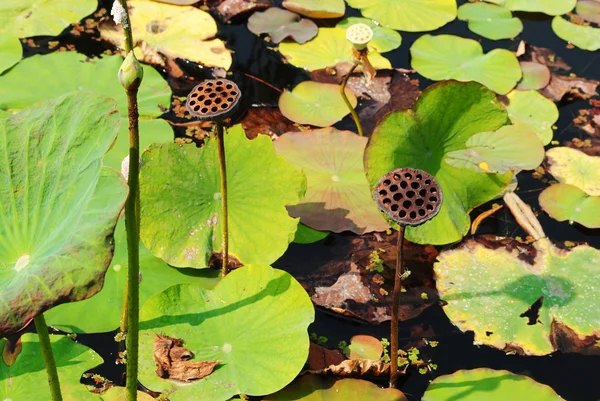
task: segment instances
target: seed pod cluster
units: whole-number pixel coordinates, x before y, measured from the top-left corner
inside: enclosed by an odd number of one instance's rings
[[[221,121],[231,116],[235,111],[241,97],[241,92],[236,84],[232,81],[224,79],[215,79],[213,80],[206,80],[195,87],[188,95],[186,102],[186,107],[190,114],[197,118],[202,120]]]

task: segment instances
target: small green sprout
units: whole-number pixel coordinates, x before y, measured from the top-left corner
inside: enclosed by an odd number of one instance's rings
[[[374,250],[372,251],[369,257],[369,265],[365,268],[369,271],[372,272],[377,271],[375,272],[382,273],[384,270],[384,262],[380,255],[386,251],[382,248],[378,248],[380,249]]]

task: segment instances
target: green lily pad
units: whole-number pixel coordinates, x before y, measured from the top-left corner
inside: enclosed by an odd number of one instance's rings
[[[600,24],[600,2],[593,0],[578,0],[576,6],[576,11],[577,15],[588,21],[593,23]]]
[[[508,39],[516,37],[523,30],[523,25],[520,19],[513,17],[511,12],[505,8],[482,2],[477,3],[470,3],[464,4],[458,8],[458,19],[468,22],[468,26],[471,31],[488,39],[495,40]]]
[[[541,401],[556,401],[563,400],[551,387],[541,384],[526,376],[519,375],[503,370],[494,370],[486,368],[480,368],[471,370],[460,370],[452,374],[440,376],[432,381],[423,396],[422,401],[448,401],[452,400],[469,401],[503,401],[510,399],[524,397],[530,400]]]
[[[524,124],[530,128],[537,134],[543,145],[549,144],[553,137],[553,131],[552,127],[559,117],[559,112],[557,107],[554,102],[540,94],[539,92],[534,90],[524,91],[515,90],[510,92],[507,96],[509,104],[505,107],[511,120],[515,125]]]
[[[344,0],[284,0],[282,4],[283,7],[289,10],[311,18],[336,18],[344,16],[345,12],[345,5]]]
[[[192,6],[175,5],[145,0],[128,0],[133,37],[137,40],[144,42],[148,45],[139,47],[139,59],[145,62],[156,63],[156,51],[172,58],[180,58],[192,61],[210,67],[218,67],[228,70],[232,62],[231,52],[226,48],[222,40],[214,38],[217,33],[217,25],[213,18],[206,12]],[[122,27],[108,21],[99,27],[102,37],[124,49],[124,37]]]
[[[539,199],[540,206],[555,220],[562,221],[576,222],[588,228],[600,228],[600,213],[597,212],[600,210],[600,196],[590,196],[577,187],[569,184],[555,184],[547,188],[540,194]]]
[[[5,34],[0,34],[0,74],[21,60],[22,56],[22,46],[20,41],[18,37]]]
[[[407,399],[400,390],[389,388],[383,389],[368,381],[357,379],[336,379],[313,375],[303,375],[296,380],[291,384],[277,393],[268,396],[263,399],[266,401],[336,401],[363,401],[367,400],[390,401],[407,401]]]
[[[6,118],[12,116],[12,113],[7,112],[1,109],[0,110],[0,118]]]
[[[105,271],[112,256],[111,238],[117,218],[127,195],[127,184],[116,170],[101,167],[101,158],[116,137],[119,120],[113,101],[90,92],[76,92],[29,108],[7,119],[0,119],[0,124],[4,139],[0,145],[0,153],[6,162],[0,169],[0,176],[4,177],[0,182],[0,275],[1,279],[0,335],[5,335],[21,328],[32,318],[57,304],[89,298],[101,289]]]
[[[350,113],[340,93],[340,85],[323,83],[311,81],[304,81],[299,84],[291,91],[284,91],[279,98],[279,107],[282,114],[287,118],[295,122],[302,124],[308,124],[319,127],[325,127],[330,126]],[[345,88],[345,93],[352,106],[356,107],[357,103],[357,99],[349,88]]]
[[[289,273],[262,265],[243,266],[231,272],[211,291],[189,284],[174,286],[148,300],[140,312],[140,381],[150,388],[167,393],[171,401],[196,399],[199,393],[204,401],[217,401],[226,400],[237,394],[260,395],[272,393],[284,387],[297,376],[307,359],[309,346],[308,326],[314,319],[314,309],[309,297],[300,284]],[[156,374],[153,343],[156,333],[182,339],[185,345],[194,355],[193,361],[221,361],[215,371],[204,379],[184,384],[160,378]]]
[[[560,16],[555,16],[552,21],[552,28],[555,34],[564,40],[584,50],[595,51],[600,49],[600,29],[588,26],[579,25],[566,20]]]
[[[128,261],[126,233],[124,219],[121,219],[115,230],[114,239],[115,249],[113,258],[104,280],[104,285],[101,291],[93,297],[83,301],[65,304],[56,307],[45,313],[45,317],[48,324],[63,330],[80,333],[104,332],[113,330],[119,327],[125,287],[127,280]],[[160,259],[155,257],[140,243],[140,250],[139,255],[141,276],[140,289],[140,304],[144,303],[147,299],[173,285],[188,283],[195,284],[207,289],[213,288],[218,281],[219,271],[210,269],[179,269],[171,267]]]
[[[125,387],[114,386],[104,393],[100,394],[96,396],[95,400],[102,401],[122,401],[126,399],[127,392]],[[155,399],[147,393],[137,390],[137,401],[155,401]]]
[[[379,360],[383,352],[384,347],[380,340],[374,337],[367,335],[355,335],[350,340],[350,345],[347,347],[349,351],[345,354],[351,359],[362,359]]]
[[[521,78],[521,71],[519,63],[514,53],[504,49],[496,49],[484,54],[481,46],[477,41],[452,35],[424,35],[415,41],[410,50],[412,58],[412,66],[420,74],[432,80],[441,80],[454,79],[460,81],[473,81],[481,83],[499,94],[507,94]]]
[[[579,150],[566,147],[558,147],[547,150],[547,154],[549,167],[548,172],[561,183],[570,184],[579,188],[589,195],[596,196],[600,196],[600,157],[596,156],[590,156]]]
[[[325,238],[330,234],[326,231],[319,231],[311,228],[303,224],[299,223],[297,230],[295,234],[294,243],[303,244],[308,244],[316,242],[321,240]]]
[[[0,359],[0,399],[16,401],[43,400],[51,400],[50,389],[48,385],[44,361],[36,334],[27,333],[22,336],[22,351],[15,364],[9,367]],[[63,397],[64,401],[88,401],[98,400],[98,396],[88,391],[85,385],[80,384],[81,377],[84,372],[102,363],[102,358],[91,349],[76,343],[66,336],[51,335],[51,344],[57,367]],[[0,347],[4,347],[6,339],[0,339]]]
[[[361,137],[349,131],[341,131],[330,127],[317,130],[285,133],[274,143],[276,152],[293,166],[304,170],[307,177],[307,191],[304,200],[296,205],[287,207],[291,215],[300,218],[301,222],[315,229],[340,232],[349,230],[359,234],[374,231],[384,231],[390,227],[376,205],[364,171],[363,156],[367,138]]]
[[[312,71],[328,67],[332,67],[339,63],[352,63],[352,44],[345,38],[346,30],[338,27],[334,28],[319,28],[318,34],[309,42],[302,44],[290,42],[282,42],[279,46],[279,50],[292,65]],[[368,58],[370,62],[375,69],[387,69],[391,68],[391,63],[385,58],[378,53],[373,51],[368,53]]]
[[[551,78],[551,74],[549,69],[546,65],[535,62],[520,61],[522,73],[522,79],[518,84],[516,89],[521,90],[534,90],[541,89],[547,86]]]
[[[318,29],[317,25],[312,21],[308,19],[301,18],[296,14],[289,11],[274,7],[261,12],[255,12],[248,20],[248,29],[255,34],[268,33],[273,43],[280,43],[284,38],[290,37],[299,43],[304,43],[316,36]]]
[[[457,6],[455,0],[346,0],[349,6],[360,9],[363,16],[373,19],[385,27],[403,31],[417,32],[430,31],[438,28],[455,19],[457,14]]]
[[[412,242],[432,244],[445,244],[458,241],[467,233],[470,226],[469,210],[499,195],[512,178],[510,173],[502,175],[480,173],[472,170],[457,168],[445,162],[448,152],[464,149],[469,138],[480,132],[496,130],[508,122],[507,114],[492,92],[478,83],[462,83],[450,81],[433,85],[422,92],[413,110],[402,110],[390,114],[379,123],[370,139],[365,152],[365,168],[371,185],[375,186],[380,177],[396,168],[405,167],[419,168],[428,172],[436,178],[443,190],[444,201],[438,214],[435,218],[419,226],[406,228],[406,237]]]
[[[586,245],[572,248],[567,252],[557,249],[547,239],[543,238],[535,242],[536,254],[532,265],[519,258],[520,250],[514,247],[509,251],[505,248],[491,249],[470,239],[459,248],[441,253],[434,268],[440,298],[448,303],[443,309],[452,322],[463,331],[472,330],[475,334],[475,344],[484,344],[503,349],[508,345],[522,349],[527,355],[543,355],[556,351],[550,336],[555,329],[553,322],[566,326],[581,338],[600,334],[600,315],[594,311],[600,310],[600,299],[597,295],[597,289],[600,284],[600,251]],[[532,318],[530,309],[538,310]]]
[[[122,116],[127,116],[127,100],[125,92],[115,75],[122,63],[123,58],[119,56],[105,56],[101,59],[87,60],[86,56],[73,52],[57,52],[45,55],[36,55],[27,58],[18,63],[15,67],[0,77],[0,109],[16,111],[37,102],[62,95],[73,91],[90,90],[110,97],[117,100],[117,108]],[[171,91],[167,83],[156,70],[147,66],[144,70],[144,78],[138,94],[138,107],[141,118],[156,117],[164,113],[158,105],[170,106]]]
[[[488,2],[500,5],[512,11],[540,12],[549,15],[560,15],[568,13],[575,7],[577,0],[562,0],[558,1],[554,0],[485,0]]]
[[[210,257],[222,249],[222,225],[219,165],[216,140],[212,138],[200,149],[194,145],[154,144],[144,153],[140,179],[141,203],[141,239],[152,253],[175,267],[207,268]],[[240,125],[230,128],[225,137],[229,215],[229,253],[243,263],[271,263],[283,254],[293,237],[299,220],[290,217],[284,206],[297,203],[304,195],[307,180],[303,172],[295,169],[274,153],[272,140],[267,136],[261,135],[253,140],[247,139]]]
[[[518,126],[508,125],[500,128],[494,132],[484,132],[473,135],[467,141],[464,149],[448,152],[445,160],[448,164],[460,168],[467,168],[480,172],[505,174],[510,171],[515,172],[534,169],[540,165],[544,158],[544,148],[540,140],[534,131],[528,127],[523,125]]]
[[[371,19],[355,17],[348,17],[339,22],[335,27],[346,29],[354,24],[363,23],[370,27],[373,31],[373,37],[368,44],[369,50],[381,53],[390,51],[400,47],[402,39],[400,34],[396,31],[392,29],[384,27],[375,23]]]

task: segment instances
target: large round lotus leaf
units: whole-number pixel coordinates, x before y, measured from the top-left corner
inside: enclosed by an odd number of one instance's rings
[[[570,22],[559,16],[556,16],[552,21],[552,28],[555,34],[564,40],[584,50],[595,51],[600,49],[600,29],[589,26],[580,25]]]
[[[314,309],[308,295],[299,283],[288,273],[262,265],[249,265],[232,271],[211,292],[190,284],[174,286],[150,298],[142,308],[140,315],[140,381],[154,390],[167,392],[171,401],[197,399],[199,393],[204,401],[217,401],[226,400],[236,394],[259,395],[270,394],[283,388],[297,376],[307,359],[309,346],[307,327],[314,319]],[[190,361],[220,361],[215,371],[204,379],[186,384],[160,378],[155,373],[154,347],[155,333],[183,340],[183,345],[195,355]]]
[[[467,141],[464,149],[448,152],[446,162],[454,167],[466,168],[481,172],[505,173],[510,171],[517,172],[521,170],[532,170],[539,166],[544,158],[544,147],[535,132],[527,126],[521,125],[508,125],[500,128],[494,132],[484,132],[473,135]]]
[[[94,399],[90,399],[90,401],[122,401],[126,399],[127,395],[127,389],[124,387],[114,386],[104,393],[97,395]],[[147,393],[137,390],[137,401],[155,401],[155,399]],[[83,399],[79,401],[84,401]]]
[[[304,200],[296,205],[287,208],[293,217],[300,217],[301,222],[315,229],[340,232],[349,230],[359,234],[374,231],[385,231],[389,226],[375,203],[370,187],[365,175],[363,164],[363,157],[367,139],[348,131],[340,131],[331,127],[317,130],[285,133],[274,143],[276,152],[292,165],[305,171],[307,178],[307,191]]]
[[[381,388],[371,382],[364,380],[347,378],[337,380],[333,378],[329,378],[316,375],[303,375],[296,380],[291,384],[277,393],[265,397],[264,400],[273,401],[362,401],[370,400],[385,401],[406,401],[407,399],[399,390],[391,388]]]
[[[588,228],[600,228],[600,198],[599,196],[590,196],[576,186],[565,184],[556,184],[547,188],[540,194],[539,199],[540,206],[553,218],[559,221],[577,222]]]
[[[415,41],[410,50],[412,58],[412,66],[420,74],[432,80],[441,80],[454,79],[460,81],[475,81],[481,83],[499,94],[507,94],[521,78],[521,69],[518,61],[514,53],[504,49],[495,49],[485,54],[481,46],[477,41],[452,35],[424,35]]]
[[[0,77],[0,109],[11,110],[19,110],[31,104],[50,98],[56,97],[72,91],[90,90],[110,97],[117,100],[117,108],[122,116],[127,116],[127,100],[125,91],[116,78],[116,73],[122,64],[123,58],[119,56],[105,56],[101,59],[87,60],[86,56],[73,52],[56,52],[45,55],[36,55],[27,58],[18,63],[15,67]],[[171,91],[167,83],[154,68],[144,67],[144,78],[138,94],[138,109],[141,117],[154,117],[164,114],[159,105],[166,106],[170,105]]]
[[[0,37],[8,33],[12,34],[21,38],[44,35],[56,36],[62,32],[70,24],[77,22],[95,11],[98,5],[98,0],[21,0],[19,1],[3,1],[0,5]]]
[[[6,34],[0,34],[0,74],[18,62],[22,57],[22,46],[20,41],[18,37]]]
[[[351,7],[360,9],[363,16],[374,20],[386,27],[402,31],[420,32],[433,30],[442,26],[455,19],[457,12],[456,0],[345,0]]]
[[[491,4],[480,2],[478,3],[467,3],[459,7],[458,12],[458,19],[468,21],[468,26],[471,31],[488,39],[496,40],[514,38],[522,31],[523,27],[522,22],[517,17],[512,17],[512,13],[505,8]]]
[[[576,149],[565,147],[558,147],[547,150],[548,163],[550,164],[548,171],[561,183],[570,184],[582,189],[587,195],[600,196],[600,157],[596,156],[590,156],[583,152]]]
[[[211,39],[217,34],[217,26],[210,14],[192,6],[180,6],[145,0],[128,0],[132,29],[132,33],[136,41],[144,41],[151,50],[162,53],[168,57],[185,59],[211,67],[219,67],[227,70],[231,67],[232,60],[231,53],[220,39]],[[106,24],[101,26],[100,32],[103,37],[120,47],[124,48],[124,38],[121,27],[116,27],[112,24]],[[148,56],[147,49],[142,48],[145,56]]]
[[[299,43],[304,43],[316,36],[318,29],[317,25],[312,21],[308,19],[301,18],[296,14],[289,11],[274,7],[261,12],[255,12],[248,20],[248,29],[255,34],[268,33],[273,43],[278,43],[289,36]]]
[[[400,47],[402,39],[400,34],[396,31],[392,29],[383,27],[370,19],[355,17],[348,17],[339,22],[335,27],[346,29],[352,25],[360,23],[368,25],[373,30],[373,37],[368,44],[369,51],[370,50],[382,53],[390,51]]]
[[[144,153],[140,179],[141,203],[141,239],[152,253],[174,266],[202,268],[207,267],[210,256],[222,250],[222,221],[219,165],[216,139],[209,139],[204,147],[198,148],[194,145],[154,144]],[[284,205],[296,204],[305,194],[306,180],[303,172],[295,169],[275,153],[271,139],[262,135],[253,140],[249,140],[240,126],[234,126],[225,136],[228,193],[229,253],[244,263],[271,263],[283,254],[294,237],[298,220],[290,217]]]
[[[282,4],[286,9],[311,18],[336,18],[344,16],[345,12],[345,5],[344,0],[284,0]]]
[[[539,92],[534,90],[524,91],[515,90],[510,92],[507,96],[509,104],[505,107],[511,120],[515,125],[524,124],[530,128],[537,134],[544,146],[551,142],[553,135],[553,131],[552,127],[559,117],[559,112],[557,107],[554,102],[540,94]]]
[[[326,127],[335,123],[340,120],[349,113],[348,108],[343,99],[340,92],[340,85],[323,83],[311,81],[304,81],[299,84],[291,91],[284,91],[279,98],[279,107],[282,114],[287,118],[295,122],[302,124],[308,124],[319,127]],[[357,99],[349,88],[345,88],[345,93],[352,106],[356,107],[357,103]]]
[[[475,334],[475,343],[489,345],[502,349],[508,345],[520,348],[528,355],[545,355],[555,350],[550,338],[553,322],[562,323],[580,337],[600,334],[600,298],[597,294],[600,283],[600,251],[588,246],[577,246],[567,252],[558,249],[543,239],[536,242],[537,255],[532,266],[519,258],[519,248],[513,248],[510,252],[504,248],[490,249],[470,239],[459,248],[441,253],[434,268],[440,298],[447,302],[444,310],[452,322],[463,331],[472,330]]]
[[[575,7],[577,0],[562,0],[558,1],[554,0],[485,0],[488,2],[497,4],[503,6],[503,7],[513,11],[518,11],[537,12],[544,13],[548,15],[559,15],[568,13]]]
[[[453,167],[445,161],[449,152],[464,149],[469,138],[478,133],[496,130],[508,122],[507,115],[493,93],[478,83],[462,83],[451,81],[432,85],[421,94],[413,110],[403,110],[389,114],[379,123],[370,139],[365,152],[365,163],[367,176],[372,186],[385,174],[396,168],[409,167],[422,169],[435,176],[442,188],[444,200],[439,213],[435,218],[417,227],[406,227],[406,237],[413,242],[431,244],[446,244],[460,240],[467,232],[470,225],[469,210],[497,196],[511,180],[511,174],[500,175],[481,173],[472,170]]]
[[[36,334],[26,333],[21,337],[22,343],[22,351],[14,364],[10,367],[0,360],[0,399],[15,401],[52,400],[48,383],[44,361]],[[66,336],[51,335],[51,344],[57,367],[61,389],[64,401],[90,401],[99,400],[98,396],[90,392],[80,381],[82,374],[86,371],[102,363],[102,358],[91,349],[76,343]],[[0,338],[0,347],[4,347],[6,340]]]
[[[112,256],[111,238],[117,218],[127,195],[127,184],[117,171],[102,167],[101,158],[116,137],[120,118],[114,107],[114,101],[90,92],[76,92],[29,108],[7,119],[0,119],[0,131],[4,139],[0,142],[0,154],[5,161],[0,168],[0,292],[0,336],[18,330],[33,317],[57,304],[85,299],[93,295],[101,289],[105,271]]]
[[[83,301],[65,304],[56,307],[45,313],[46,320],[49,325],[66,331],[82,333],[107,332],[119,327],[125,287],[127,280],[128,260],[126,234],[124,218],[116,226],[114,237],[115,245],[114,257],[104,279],[104,286],[100,292],[93,297]],[[140,305],[153,295],[158,293],[175,284],[192,283],[208,289],[212,288],[218,281],[219,270],[206,269],[201,270],[193,269],[179,269],[171,267],[160,259],[155,257],[140,243],[139,255],[141,276],[140,289]]]
[[[279,50],[292,65],[312,71],[328,67],[332,67],[339,63],[345,62],[352,63],[352,44],[345,38],[346,30],[341,28],[320,28],[318,34],[309,42],[301,44],[290,42],[284,42],[279,45]],[[391,68],[391,62],[376,52],[372,51],[367,55],[370,62],[375,69],[387,69]]]
[[[504,401],[508,399],[544,401],[556,401],[563,400],[551,387],[541,384],[526,376],[519,375],[503,370],[494,370],[486,368],[480,368],[471,370],[460,370],[452,374],[440,376],[432,381],[423,396],[422,401],[483,401]]]
[[[522,72],[522,78],[517,87],[518,90],[537,90],[546,87],[550,81],[551,75],[548,66],[535,62],[520,61]]]
[[[576,11],[577,15],[583,18],[587,21],[595,23],[600,25],[600,3],[596,0],[578,0],[576,6]]]

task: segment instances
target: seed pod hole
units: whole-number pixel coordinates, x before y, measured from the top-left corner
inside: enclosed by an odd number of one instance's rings
[[[234,82],[224,79],[216,79],[214,80],[205,80],[194,88],[187,97],[186,104],[186,108],[191,115],[201,120],[222,121],[232,115],[235,111],[239,103],[241,97],[241,93],[238,87]]]

